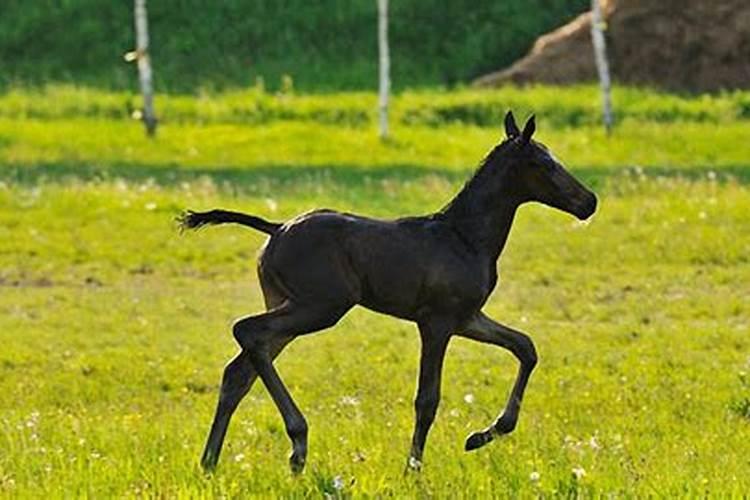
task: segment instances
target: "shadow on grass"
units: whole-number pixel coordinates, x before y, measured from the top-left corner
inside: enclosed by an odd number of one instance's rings
[[[57,182],[120,179],[139,182],[149,181],[167,187],[206,178],[218,184],[226,182],[248,188],[260,184],[290,184],[316,182],[324,182],[329,184],[356,185],[388,179],[408,181],[435,175],[453,181],[459,181],[471,174],[470,170],[461,171],[448,169],[432,168],[406,164],[369,167],[358,165],[337,164],[322,166],[308,166],[297,164],[274,164],[216,167],[183,167],[175,165],[154,165],[135,163],[123,163],[104,165],[86,165],[71,162],[67,163],[49,163],[7,167],[0,171],[0,177],[7,181],[23,185],[34,185],[42,181]]]
[[[151,165],[132,162],[104,165],[84,165],[73,162],[7,166],[0,169],[0,179],[13,184],[32,186],[43,182],[68,183],[66,182],[122,179],[127,181],[142,182],[149,181],[161,186],[168,187],[208,178],[219,186],[227,185],[238,191],[263,191],[275,187],[308,186],[321,185],[344,188],[364,187],[371,184],[389,180],[403,182],[424,180],[430,177],[438,177],[450,183],[459,184],[469,178],[473,172],[473,168],[457,169],[429,167],[412,164],[393,164],[378,166],[369,166],[338,164],[322,166],[306,166],[298,164],[269,164],[248,166],[204,167],[183,167],[175,165]],[[685,178],[689,180],[699,180],[713,177],[720,182],[732,178],[743,184],[750,184],[750,163],[749,165],[670,167],[646,167],[636,172],[632,167],[586,167],[571,168],[571,172],[586,184],[595,189],[604,187],[608,180],[635,174],[649,177]]]

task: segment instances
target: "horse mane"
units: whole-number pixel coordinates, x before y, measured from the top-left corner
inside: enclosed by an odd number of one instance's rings
[[[487,178],[491,175],[496,175],[498,167],[502,162],[512,142],[510,139],[504,139],[501,143],[495,146],[481,161],[473,174],[464,184],[460,191],[448,203],[439,213],[444,214],[450,212],[459,216],[468,216],[484,210],[477,195],[486,183]]]

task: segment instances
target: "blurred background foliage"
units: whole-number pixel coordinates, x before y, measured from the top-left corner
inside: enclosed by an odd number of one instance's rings
[[[376,8],[375,0],[231,0],[216,2],[201,0],[174,0],[167,2],[148,2],[152,52],[158,92],[184,93],[200,89],[217,90],[252,85],[261,77],[268,89],[280,88],[283,75],[291,75],[295,88],[304,91],[331,91],[375,88],[377,80]],[[392,73],[395,90],[417,86],[451,86],[507,65],[526,53],[538,35],[564,23],[587,8],[588,0],[420,0],[402,0],[391,3],[389,33],[392,49]],[[132,2],[88,0],[3,0],[0,18],[0,86],[37,84],[58,81],[116,90],[134,87],[136,73],[120,56],[134,47]]]

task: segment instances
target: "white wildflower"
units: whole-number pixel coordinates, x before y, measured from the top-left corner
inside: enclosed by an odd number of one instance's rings
[[[536,471],[534,471],[530,473],[529,477],[530,481],[535,483],[539,481],[540,479],[540,473]]]
[[[344,487],[344,482],[341,476],[337,474],[333,479],[332,485],[335,490],[339,491],[343,489]]]
[[[580,480],[586,476],[586,472],[584,468],[579,466],[572,468],[572,473],[576,480]]]
[[[596,436],[592,436],[589,440],[589,445],[591,449],[595,450],[599,450],[601,447],[596,438]]]
[[[33,428],[37,425],[39,418],[40,415],[38,411],[33,411],[30,415],[25,424],[27,428]]]
[[[357,406],[360,404],[359,399],[353,396],[343,396],[339,401],[341,405],[348,406]]]
[[[475,396],[471,393],[468,393],[464,395],[463,399],[465,403],[469,404],[473,404],[475,400]]]

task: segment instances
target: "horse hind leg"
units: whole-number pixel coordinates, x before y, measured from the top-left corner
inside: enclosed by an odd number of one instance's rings
[[[271,396],[284,421],[285,427],[292,444],[292,453],[289,460],[292,471],[296,473],[303,471],[307,454],[307,439],[308,427],[305,419],[283,382],[273,364],[272,347],[280,342],[286,344],[298,335],[315,332],[334,325],[353,304],[339,305],[296,305],[288,301],[282,305],[265,313],[240,319],[233,327],[233,334],[250,360]]]
[[[226,366],[223,375],[219,397],[214,417],[201,460],[202,467],[207,471],[211,471],[216,468],[229,424],[232,417],[239,404],[249,391],[257,378],[257,373],[251,362],[248,351],[242,350]],[[274,358],[281,352],[288,342],[278,341],[271,348],[271,357]]]
[[[248,392],[257,375],[252,367],[246,352],[242,351],[228,363],[224,371],[219,397],[214,417],[201,460],[202,467],[207,471],[212,471],[216,467],[229,423],[234,412],[240,402]]]
[[[281,306],[287,299],[287,294],[284,293],[283,288],[276,280],[272,278],[269,272],[265,270],[262,265],[259,265],[257,269],[257,273],[267,312]]]

